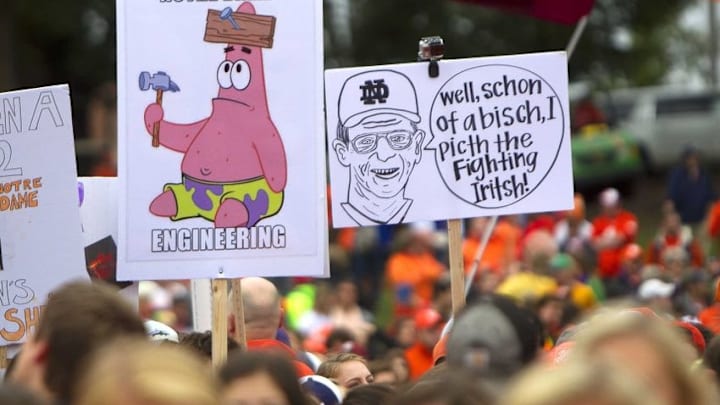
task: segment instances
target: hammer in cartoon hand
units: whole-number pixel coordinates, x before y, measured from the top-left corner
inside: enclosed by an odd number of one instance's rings
[[[146,71],[142,71],[139,76],[139,86],[140,90],[145,91],[151,88],[156,91],[156,103],[162,106],[162,100],[163,92],[166,91],[176,92],[180,90],[177,84],[171,80],[169,75],[167,73],[160,71],[152,75]],[[152,140],[152,147],[159,147],[159,136],[160,122],[156,122],[153,127]]]

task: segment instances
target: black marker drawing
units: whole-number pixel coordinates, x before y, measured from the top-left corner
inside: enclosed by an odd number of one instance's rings
[[[349,181],[346,201],[340,204],[344,211],[359,225],[395,224],[403,221],[414,200],[405,197],[405,189],[414,168],[421,160],[425,132],[417,127],[422,120],[418,113],[417,95],[413,84],[405,74],[390,70],[373,70],[350,76],[344,83],[338,99],[338,117],[337,136],[331,143],[340,163],[349,169]]]
[[[4,269],[3,259],[2,250],[2,241],[0,238],[0,271],[3,271]]]

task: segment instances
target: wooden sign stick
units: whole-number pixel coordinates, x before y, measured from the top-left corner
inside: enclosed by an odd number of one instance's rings
[[[228,319],[227,313],[228,307],[228,284],[226,279],[215,279],[211,280],[212,292],[212,364],[215,369],[219,369],[226,361],[227,357]]]
[[[235,332],[233,337],[243,351],[247,350],[247,343],[245,329],[244,308],[242,298],[242,292],[241,279],[233,279],[231,283],[232,293],[232,311],[234,316],[235,326]]]
[[[447,221],[448,227],[449,251],[449,256],[451,279],[451,289],[452,307],[453,315],[457,316],[458,312],[465,306],[466,301],[464,287],[464,266],[462,252],[462,221],[459,219],[452,219]]]
[[[7,346],[0,346],[0,369],[5,370],[6,370],[8,366],[9,360],[7,356]]]

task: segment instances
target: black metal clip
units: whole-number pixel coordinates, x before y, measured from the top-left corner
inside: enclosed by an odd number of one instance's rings
[[[429,61],[428,72],[429,77],[434,78],[439,77],[439,66],[438,61],[444,57],[444,40],[439,36],[432,36],[428,37],[424,37],[419,40],[418,61]]]

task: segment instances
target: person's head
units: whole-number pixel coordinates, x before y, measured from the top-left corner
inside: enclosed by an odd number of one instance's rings
[[[599,201],[601,209],[603,214],[611,217],[617,215],[620,210],[621,206],[621,201],[620,194],[618,190],[614,188],[608,188],[600,193],[599,197]]]
[[[229,356],[227,363],[221,369],[219,373],[221,389],[222,404],[230,405],[234,404],[257,405],[271,404],[276,405],[308,405],[307,400],[300,387],[294,367],[288,359],[271,353],[263,352],[236,352]]]
[[[705,376],[692,370],[692,349],[672,327],[656,316],[643,315],[637,312],[625,311],[620,313],[610,313],[597,316],[578,332],[575,346],[569,355],[569,361],[606,363],[612,366],[624,368],[636,378],[642,387],[656,393],[667,405],[708,405],[713,403],[712,392],[706,389]]]
[[[355,346],[355,338],[352,332],[344,328],[333,328],[327,336],[325,344],[327,353],[330,354],[348,352]]]
[[[672,246],[663,250],[661,258],[663,270],[664,273],[675,280],[679,280],[684,274],[689,263],[689,255],[685,248],[681,246]]]
[[[346,279],[339,282],[336,286],[336,291],[337,303],[340,307],[345,308],[351,308],[356,306],[358,302],[358,294],[357,287],[353,281],[349,279]]]
[[[510,299],[499,296],[486,296],[476,303],[465,308],[455,320],[450,330],[446,349],[447,353],[446,360],[448,367],[455,369],[468,370],[480,378],[500,386],[526,366],[536,360],[542,344],[542,326],[533,312],[517,305]]]
[[[671,212],[664,215],[663,226],[665,232],[672,235],[679,235],[682,229],[682,222],[681,218],[679,214],[675,212]]]
[[[414,343],[416,334],[416,328],[414,319],[409,317],[400,317],[395,320],[390,332],[399,347],[406,348],[410,346]]]
[[[416,342],[425,347],[425,348],[432,349],[440,338],[444,324],[441,313],[431,308],[426,308],[417,311],[414,316],[416,331]]]
[[[273,283],[263,278],[257,277],[242,278],[241,284],[242,288],[242,301],[244,309],[245,331],[247,340],[266,339],[274,339],[281,321],[282,314],[281,303],[281,297],[277,289]],[[230,315],[228,324],[231,335],[234,330],[234,316]]]
[[[682,162],[686,169],[690,171],[695,171],[699,170],[700,166],[700,154],[698,149],[690,145],[685,147],[682,153]]]
[[[395,389],[391,384],[376,383],[375,384],[359,386],[348,391],[342,403],[344,405],[374,405],[387,403],[393,399],[396,393]]]
[[[558,246],[553,236],[548,232],[544,230],[536,230],[529,234],[526,239],[523,249],[523,256],[526,267],[534,272],[541,274],[547,274],[549,270],[549,264],[551,259],[558,251]]]
[[[420,121],[415,90],[411,81],[404,75],[397,72],[383,70],[361,73],[348,78],[341,91],[339,99],[337,135],[332,145],[340,163],[350,169],[350,191],[383,199],[402,197],[406,185],[415,165],[420,162],[425,134],[417,125]]]
[[[370,384],[374,382],[374,377],[368,368],[366,360],[361,356],[351,353],[340,353],[329,356],[319,367],[316,374],[329,379],[339,386],[349,389],[362,385]]]
[[[580,274],[579,268],[576,259],[570,255],[563,253],[558,253],[551,259],[550,264],[551,275],[553,276],[560,285],[570,285],[575,281]]]
[[[113,288],[99,283],[73,282],[62,286],[50,295],[35,335],[28,338],[16,360],[11,380],[48,399],[70,401],[73,389],[83,368],[95,351],[115,338],[123,336],[135,336],[146,339],[146,331],[142,321],[130,305]]]
[[[409,380],[409,366],[403,350],[404,349],[396,348],[388,351],[384,357],[384,360],[386,360],[390,363],[391,367],[398,379],[398,384],[403,384]]]
[[[487,225],[490,220],[486,217],[479,217],[475,218],[470,218],[468,225],[468,230],[467,232],[469,237],[477,238],[477,239],[481,238]]]
[[[628,273],[632,275],[638,275],[640,272],[644,264],[643,249],[641,246],[635,243],[631,243],[633,244],[629,244],[622,249],[621,256],[621,262],[624,270]]]
[[[538,366],[530,370],[515,381],[511,386],[500,402],[504,405],[654,405],[659,403],[654,394],[645,389],[630,376],[620,367],[612,367],[605,364],[571,362],[562,364],[556,367]]]
[[[485,387],[469,375],[458,371],[450,371],[446,369],[438,368],[431,370],[416,383],[397,395],[395,399],[391,404],[396,405],[488,405],[495,404],[494,395]]]
[[[387,384],[397,386],[399,383],[398,377],[396,373],[390,360],[383,358],[383,359],[371,361],[368,366],[371,373],[374,377],[374,383],[381,384]]]
[[[315,292],[314,310],[319,313],[324,314],[329,314],[332,308],[337,302],[337,296],[335,292],[327,282],[321,282],[317,284]]]
[[[20,387],[5,384],[0,386],[0,404],[7,405],[49,405],[47,402],[37,397],[30,392]]]
[[[118,339],[97,352],[88,364],[75,391],[75,405],[148,405],[216,405],[219,400],[216,382],[198,357],[178,345],[160,345],[140,339]]]
[[[657,312],[664,313],[672,313],[673,308],[672,299],[676,287],[673,283],[669,283],[657,278],[652,278],[642,282],[639,287],[637,293],[638,300],[644,305],[651,308]]]
[[[193,351],[208,362],[212,360],[212,332],[207,331],[205,332],[193,332],[181,335],[179,343],[180,345]],[[227,338],[227,352],[230,353],[239,348],[239,346],[236,341],[229,337]]]
[[[545,295],[538,300],[536,308],[537,308],[537,314],[544,327],[548,330],[554,330],[558,328],[562,325],[564,306],[565,308],[565,302],[563,299],[553,295]]]
[[[443,273],[435,282],[433,286],[433,307],[438,310],[444,319],[449,319],[452,313],[451,277],[449,273]]]
[[[580,223],[585,220],[586,212],[585,200],[581,194],[576,193],[574,197],[574,205],[573,209],[566,212],[565,215],[567,219],[569,224],[576,225]]]

